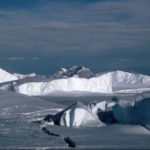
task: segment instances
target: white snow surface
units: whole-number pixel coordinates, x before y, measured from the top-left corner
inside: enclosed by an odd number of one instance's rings
[[[15,85],[14,89],[17,93],[21,93],[23,94],[36,96],[37,95],[47,95],[51,94],[55,92],[83,92],[108,93],[112,93],[120,91],[124,92],[127,91],[131,91],[136,93],[139,90],[143,91],[146,90],[150,90],[150,76],[140,74],[136,74],[127,72],[119,71],[112,71],[114,72],[110,72],[95,76],[88,79],[86,78],[72,77],[57,79],[51,80],[53,81],[43,82],[33,82],[23,83],[19,85]]]
[[[21,79],[33,77],[37,76],[36,75],[36,73],[24,74],[16,73],[12,73],[12,74],[1,68],[0,69],[0,83],[2,83],[16,80]]]
[[[88,107],[87,107],[83,104],[79,102],[74,105],[73,105],[65,111],[61,117],[60,121],[60,125],[68,127],[91,127],[100,126],[104,126],[104,124],[94,116],[90,110],[88,110]]]
[[[11,81],[19,79],[16,77],[16,76],[0,68],[0,83]]]
[[[16,73],[12,74],[18,78],[18,79],[22,79],[26,78],[35,77],[36,75],[36,73],[24,74]]]
[[[110,110],[116,105],[116,102],[113,102],[103,101],[101,102],[93,102],[90,104],[88,106],[94,116],[95,115],[97,118],[98,116],[97,117],[98,111],[102,111],[102,112]]]
[[[59,112],[55,115],[51,116],[52,115],[47,115],[44,124],[43,123],[42,127],[49,125],[53,125],[56,123],[54,122],[59,122],[60,127],[61,126],[70,127],[96,127],[105,126],[105,124],[100,121],[92,112],[87,106],[80,102],[76,102],[65,109]],[[48,120],[48,125],[47,123]]]

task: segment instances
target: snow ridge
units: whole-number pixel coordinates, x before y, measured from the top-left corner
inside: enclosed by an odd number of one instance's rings
[[[112,71],[114,72],[109,72],[98,76],[89,78],[81,78],[77,76],[73,77],[64,78],[56,79],[51,81],[45,82],[34,82],[24,83],[20,85],[16,85],[14,88],[16,92],[29,95],[47,95],[56,92],[86,92],[105,93],[111,93],[122,90],[127,91],[125,90],[130,90],[135,92],[140,89],[141,90],[150,90],[150,76],[139,74],[135,74],[127,72],[119,71]]]
[[[0,68],[0,83],[11,81],[19,79],[16,77],[16,76]]]

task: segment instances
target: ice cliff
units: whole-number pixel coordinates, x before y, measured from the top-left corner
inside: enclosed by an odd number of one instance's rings
[[[23,83],[18,85],[16,84],[14,88],[15,91],[19,93],[30,95],[48,95],[55,92],[86,92],[105,93],[112,93],[121,91],[125,92],[126,91],[131,91],[136,93],[139,89],[141,91],[150,90],[150,76],[140,74],[136,74],[127,72],[119,71],[112,71],[114,72],[110,72],[102,74],[89,78],[82,78],[77,76],[62,78],[51,80],[47,82],[33,82]]]
[[[104,126],[104,123],[103,123],[94,115],[93,114],[88,107],[83,104],[84,103],[78,102],[77,102],[68,107],[55,115],[48,115],[44,118],[44,122],[45,121],[53,123],[50,125],[59,125],[69,127],[87,127]]]

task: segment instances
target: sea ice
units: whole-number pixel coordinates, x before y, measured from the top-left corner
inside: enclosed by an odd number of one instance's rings
[[[145,98],[141,100],[133,103],[134,102],[121,102],[123,101],[111,102],[106,101],[98,102],[94,102],[89,104],[88,107],[83,104],[80,102],[78,102],[68,107],[55,115],[47,115],[44,120],[49,122],[53,122],[53,124],[58,125],[69,127],[90,127],[103,126],[106,124],[134,124],[141,125],[145,126],[150,124],[150,110],[149,112],[150,106],[150,98]]]

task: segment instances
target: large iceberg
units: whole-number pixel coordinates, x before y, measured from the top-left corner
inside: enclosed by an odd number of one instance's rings
[[[60,112],[55,115],[47,115],[44,120],[51,123],[51,124],[64,126],[69,127],[93,127],[104,126],[104,123],[103,123],[94,115],[93,114],[88,107],[83,104],[84,103],[78,102],[77,102]]]
[[[134,92],[136,93],[140,91],[145,91],[150,90],[150,76],[145,75],[141,74],[136,74],[127,72],[119,71],[112,71],[114,72],[103,73],[105,74],[100,74],[90,78],[83,78],[76,76],[63,78],[55,79],[45,82],[31,82],[33,81],[26,83],[26,82],[19,84],[14,85],[14,89],[17,93],[21,93],[23,94],[36,96],[37,95],[48,95],[53,93],[62,92],[83,92],[102,93],[112,93],[121,91],[122,92],[126,92],[126,91],[130,92]]]

